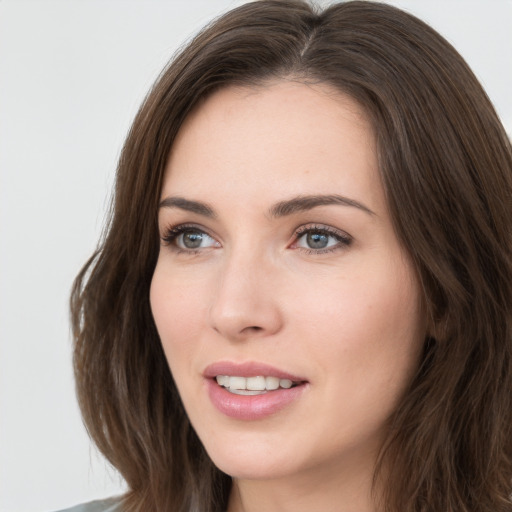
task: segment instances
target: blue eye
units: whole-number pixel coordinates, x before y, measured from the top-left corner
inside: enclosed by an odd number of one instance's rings
[[[307,227],[297,231],[297,239],[294,245],[294,247],[308,250],[312,252],[327,252],[348,246],[352,240],[350,236],[343,232],[335,231],[330,228]]]
[[[301,237],[307,247],[313,249],[322,249],[336,244],[337,240],[332,236],[327,235],[323,233],[313,232],[309,232]]]
[[[162,239],[165,242],[170,245],[174,245],[178,249],[185,251],[194,251],[205,248],[214,247],[219,245],[217,241],[203,231],[197,228],[185,226],[178,226],[170,230]]]
[[[206,246],[212,246],[211,242],[214,242],[213,239],[204,233],[197,231],[188,231],[179,235],[176,239],[176,243],[179,247],[187,249],[195,249]]]

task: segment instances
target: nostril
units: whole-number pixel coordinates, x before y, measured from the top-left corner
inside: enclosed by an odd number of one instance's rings
[[[209,322],[211,327],[223,337],[231,340],[244,339],[274,334],[280,330],[282,320],[279,308],[270,295],[260,296],[256,300],[252,294],[243,294],[242,299],[236,293],[229,293],[226,286],[225,295],[217,297],[211,305],[209,312]]]
[[[243,330],[249,331],[258,332],[262,330],[263,330],[263,328],[259,326],[249,326]]]

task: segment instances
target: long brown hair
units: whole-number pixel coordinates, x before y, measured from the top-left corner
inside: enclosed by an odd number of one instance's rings
[[[125,478],[130,490],[123,501],[126,511],[211,512],[225,510],[232,480],[213,466],[187,419],[167,364],[150,311],[149,288],[159,249],[157,210],[165,163],[180,125],[199,100],[227,84],[256,84],[279,78],[331,84],[360,103],[371,119],[377,142],[380,169],[396,233],[413,260],[421,283],[430,327],[421,364],[392,419],[375,476],[384,479],[383,510],[397,512],[481,512],[511,511],[512,469],[512,148],[488,98],[461,56],[434,30],[409,14],[383,4],[361,1],[333,5],[321,12],[300,1],[263,0],[238,7],[212,23],[172,60],[147,96],[133,124],[120,157],[111,218],[103,240],[74,283],[71,304],[75,350],[74,359],[78,396],[86,427],[100,450]]]

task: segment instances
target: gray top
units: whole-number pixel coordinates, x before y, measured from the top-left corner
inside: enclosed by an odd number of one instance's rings
[[[70,508],[61,510],[56,512],[122,512],[121,510],[120,503],[118,498],[108,498],[110,499],[99,500],[74,506]]]

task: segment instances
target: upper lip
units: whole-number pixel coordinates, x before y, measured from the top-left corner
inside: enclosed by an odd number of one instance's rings
[[[271,376],[283,379],[288,379],[294,382],[306,382],[305,378],[301,377],[279,369],[265,363],[251,361],[251,362],[238,363],[227,361],[220,361],[209,365],[205,369],[203,373],[204,377],[209,378],[214,378],[219,375],[237,376],[242,377],[265,376]]]

